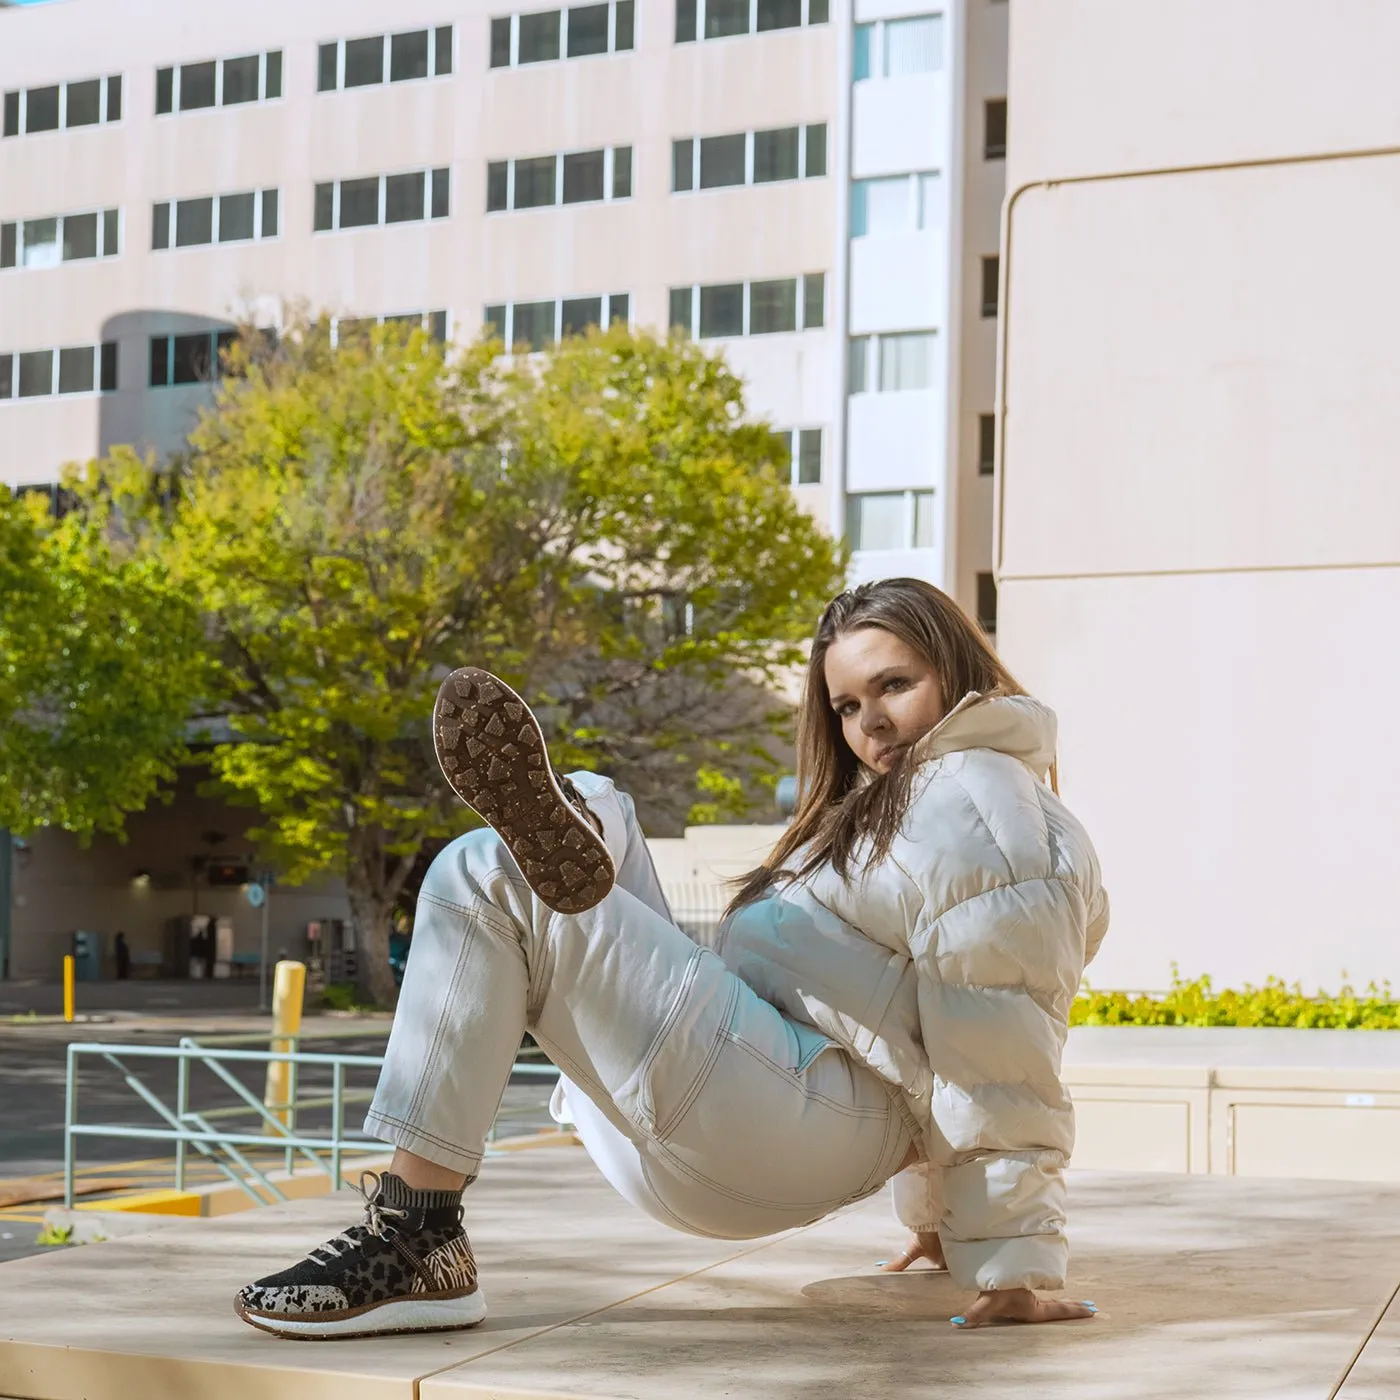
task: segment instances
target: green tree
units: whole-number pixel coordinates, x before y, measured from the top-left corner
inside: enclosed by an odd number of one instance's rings
[[[128,452],[96,465],[80,490],[91,508],[109,510],[105,539],[120,541],[128,565],[154,568],[198,601],[213,661],[206,705],[228,716],[236,739],[212,749],[211,773],[225,793],[261,812],[253,834],[292,883],[324,871],[343,875],[361,950],[361,985],[380,1004],[395,998],[386,949],[392,907],[425,843],[470,824],[434,763],[428,720],[437,686],[447,670],[470,661],[501,671],[539,708],[557,763],[597,767],[624,783],[664,771],[681,811],[700,800],[699,814],[741,808],[742,783],[772,773],[771,741],[780,713],[763,689],[787,665],[843,571],[839,550],[791,501],[780,440],[743,420],[741,382],[695,347],[615,330],[568,344],[546,358],[506,361],[491,344],[451,353],[420,332],[387,326],[333,347],[326,323],[300,323],[274,346],[247,336],[185,454],[156,472]],[[738,688],[751,695],[738,728],[716,733],[711,696]]]
[[[171,780],[182,757],[191,702],[206,686],[199,616],[157,558],[124,556],[107,539],[100,499],[92,511],[52,519],[43,495],[16,496],[0,485],[0,824],[24,835],[46,824],[67,828],[85,841],[98,831],[121,835],[126,814],[143,809]]]

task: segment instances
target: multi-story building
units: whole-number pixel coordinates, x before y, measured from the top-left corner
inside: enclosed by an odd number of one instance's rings
[[[856,579],[912,573],[944,585],[994,628],[990,565],[997,249],[1006,131],[1007,4],[995,0],[757,0],[610,0],[545,10],[534,0],[408,0],[192,7],[169,0],[61,0],[0,13],[0,483],[51,488],[63,467],[127,442],[159,453],[177,447],[210,392],[221,340],[243,319],[274,328],[295,305],[349,320],[411,315],[441,336],[466,341],[493,324],[512,350],[542,349],[567,332],[601,321],[683,330],[722,353],[747,382],[750,410],[791,435],[792,489],[803,507],[853,542]],[[43,832],[15,855],[12,926],[0,870],[0,961],[15,975],[53,975],[66,928],[125,929],[138,952],[153,951],[162,922],[193,909],[234,919],[239,945],[255,946],[257,919],[231,889],[196,874],[238,847],[246,816],[217,812],[182,791],[176,823],[154,810],[133,821],[130,847],[100,841],[87,853],[60,832]],[[274,897],[274,948],[340,906],[331,889]]]
[[[216,370],[219,338],[241,316],[274,325],[293,302],[348,318],[420,315],[440,334],[469,339],[493,322],[513,348],[537,347],[599,319],[682,328],[720,349],[748,382],[751,410],[792,434],[792,487],[806,508],[852,539],[858,578],[912,572],[946,586],[991,623],[990,561],[996,247],[1005,142],[1006,3],[990,0],[716,0],[626,0],[510,12],[510,0],[280,6],[264,0],[206,12],[165,0],[123,0],[119,24],[97,0],[6,10],[0,32],[0,481],[36,486],[120,441],[164,451],[178,443]]]

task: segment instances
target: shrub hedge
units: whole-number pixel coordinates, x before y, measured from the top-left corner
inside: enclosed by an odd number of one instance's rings
[[[1268,978],[1261,988],[1247,984],[1240,990],[1215,991],[1209,976],[1185,981],[1173,965],[1171,990],[1159,997],[1093,990],[1086,982],[1071,1011],[1070,1025],[1102,1025],[1269,1027],[1400,1030],[1400,1003],[1395,1000],[1389,983],[1369,985],[1360,993],[1345,983],[1335,996],[1327,993],[1305,994],[1299,984],[1288,985],[1280,978]]]

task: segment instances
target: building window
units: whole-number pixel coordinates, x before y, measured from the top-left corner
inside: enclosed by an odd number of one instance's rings
[[[978,573],[976,577],[976,593],[977,621],[982,630],[990,636],[995,636],[997,629],[997,612],[998,592],[995,578],[992,573]]]
[[[635,47],[635,0],[609,0],[605,3],[493,18],[491,22],[489,67],[500,68],[627,51]]]
[[[935,492],[910,491],[856,493],[848,496],[846,532],[853,548],[857,551],[927,549],[936,548]]]
[[[801,277],[754,282],[673,288],[670,293],[670,326],[696,338],[724,338],[814,329],[824,326],[825,273],[811,273]]]
[[[152,249],[161,250],[277,237],[279,230],[279,191],[271,189],[156,203],[153,207],[152,226]]]
[[[150,337],[150,363],[149,386],[154,387],[189,385],[212,382],[223,376],[223,357],[237,338],[237,331],[229,329],[204,331],[179,335],[163,335]]]
[[[700,138],[684,138],[673,141],[672,192],[683,192],[820,177],[827,173],[827,129],[825,123]]]
[[[852,181],[850,237],[881,236],[922,231],[942,225],[944,218],[940,175],[934,171]]]
[[[0,269],[52,267],[64,262],[116,256],[120,251],[121,233],[120,210],[105,210],[0,224]]]
[[[994,475],[995,467],[995,416],[991,414],[979,414],[978,419],[978,474],[984,476]]]
[[[115,122],[121,120],[122,102],[122,75],[103,77],[27,89],[5,91],[3,99],[3,136],[8,137]]]
[[[426,330],[433,339],[439,342],[446,342],[449,337],[449,316],[447,310],[437,310],[386,314],[358,317],[337,317],[332,319],[330,327],[331,344],[338,345],[354,336],[364,334],[374,327],[395,324]]]
[[[935,333],[930,331],[860,336],[851,338],[849,349],[849,389],[851,394],[870,392],[900,392],[924,390],[933,387]]]
[[[313,230],[319,232],[446,218],[450,209],[450,175],[447,167],[427,171],[415,171],[316,184],[314,196]]]
[[[983,318],[996,318],[999,310],[999,256],[986,256],[981,259],[981,314]]]
[[[318,47],[317,90],[322,92],[445,76],[453,72],[453,28],[449,25],[431,29],[421,29],[392,34],[324,42]]]
[[[281,50],[220,60],[210,60],[157,69],[155,115],[164,115],[276,99],[282,96],[283,55]]]
[[[613,294],[587,297],[559,298],[544,301],[507,303],[486,306],[484,322],[491,336],[501,339],[511,353],[525,353],[544,350],[566,337],[583,334],[591,327],[618,323],[627,324],[630,318],[630,294]]]
[[[943,67],[943,15],[929,15],[859,24],[855,26],[853,57],[853,80],[862,81],[936,72]]]
[[[1006,155],[1007,135],[1007,102],[1005,98],[987,100],[984,105],[984,132],[983,151],[984,159],[990,160],[1004,159]]]
[[[720,38],[827,23],[829,17],[829,0],[676,0],[675,42],[681,43]]]
[[[820,484],[822,477],[822,463],[823,429],[818,427],[776,431],[776,435],[784,442],[788,454],[790,473],[789,482],[792,486]]]
[[[487,180],[487,213],[624,199],[632,195],[632,147],[615,147],[602,149],[488,163]]]
[[[0,353],[0,402],[18,398],[34,398],[55,395],[114,391],[117,387],[117,364],[116,341],[101,344],[13,353]]]

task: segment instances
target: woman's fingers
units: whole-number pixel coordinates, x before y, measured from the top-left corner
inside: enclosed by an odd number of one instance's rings
[[[894,1259],[880,1264],[881,1270],[885,1272],[903,1272],[913,1263],[924,1256],[920,1248],[915,1245],[907,1249]]]
[[[940,1239],[936,1233],[921,1233],[912,1238],[901,1255],[891,1261],[879,1261],[877,1267],[886,1272],[902,1272],[921,1259],[928,1260],[933,1270],[946,1270],[946,1264]]]

